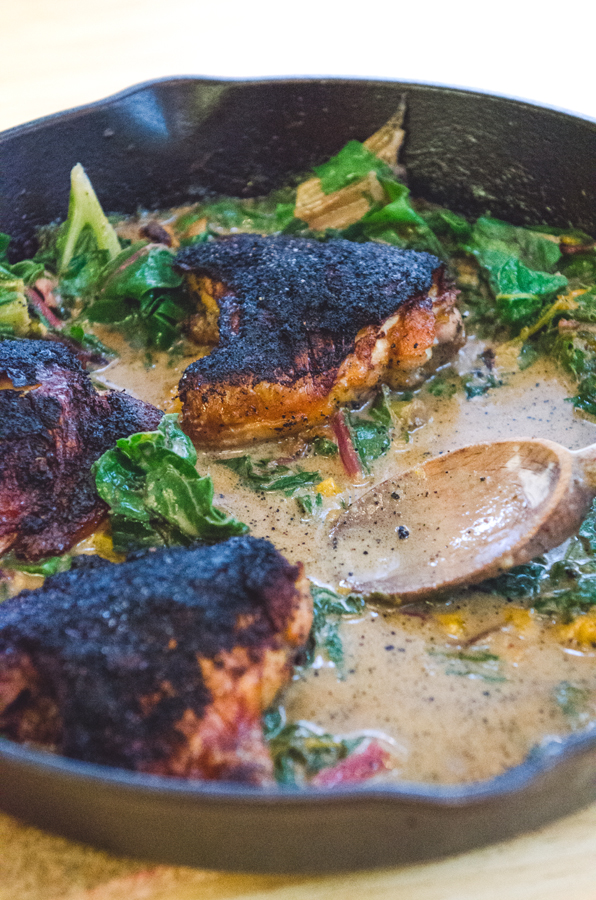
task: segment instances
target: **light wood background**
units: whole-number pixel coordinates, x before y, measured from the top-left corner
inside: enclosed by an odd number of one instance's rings
[[[244,77],[284,74],[315,74],[377,76],[455,84],[519,96],[596,117],[593,69],[593,5],[574,12],[506,0],[491,6],[465,0],[448,3],[394,3],[387,8],[355,1],[352,6],[333,0],[309,0],[285,5],[267,0],[104,0],[90,5],[76,0],[2,0],[0,7],[0,131],[48,113],[99,99],[140,81],[162,76],[189,74]],[[596,897],[596,805],[534,834],[447,860],[418,866],[324,878],[282,878],[234,875],[154,866],[117,859],[39,832],[0,814],[0,900],[263,900],[514,900],[582,900]]]

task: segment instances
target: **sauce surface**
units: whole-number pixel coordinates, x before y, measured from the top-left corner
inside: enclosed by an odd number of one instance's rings
[[[345,656],[340,666],[319,653],[311,666],[297,669],[293,683],[282,699],[288,721],[306,721],[342,737],[361,731],[381,736],[391,748],[395,768],[383,778],[440,783],[468,782],[492,777],[521,762],[535,745],[590,726],[596,718],[596,652],[590,644],[570,645],[563,626],[529,608],[529,603],[468,589],[428,602],[401,607],[369,602],[361,615],[343,618],[338,626]],[[422,387],[409,412],[408,440],[396,433],[389,453],[372,464],[372,474],[356,485],[347,480],[338,459],[309,455],[301,438],[250,448],[251,457],[289,460],[332,479],[335,490],[312,516],[303,515],[294,499],[275,493],[257,493],[239,483],[237,475],[217,462],[218,454],[199,453],[198,471],[212,476],[219,505],[247,523],[254,535],[268,538],[292,561],[303,561],[307,575],[315,582],[336,588],[328,535],[341,510],[373,485],[426,459],[471,443],[515,437],[550,438],[574,450],[596,440],[596,425],[577,415],[567,401],[570,389],[553,363],[544,358],[522,373],[513,366],[498,369],[504,385],[468,401],[461,391],[451,398],[436,398]],[[99,337],[123,355],[95,376],[99,386],[118,386],[169,411],[177,411],[176,384],[189,359],[169,360],[165,354],[155,354],[149,363],[106,330]],[[449,371],[467,372],[483,346],[472,337]]]

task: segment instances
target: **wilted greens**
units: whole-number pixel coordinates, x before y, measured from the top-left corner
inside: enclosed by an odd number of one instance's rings
[[[264,715],[264,732],[274,764],[274,774],[278,784],[297,787],[304,784],[323,769],[335,765],[355,750],[362,742],[363,738],[359,736],[347,739],[338,738],[302,723],[284,724],[284,720],[279,710],[273,709]]]
[[[177,544],[188,545],[196,541],[216,542],[248,531],[248,527],[213,505],[213,484],[210,476],[200,476],[195,467],[197,457],[192,443],[178,426],[176,415],[165,415],[156,431],[135,434],[118,440],[115,448],[104,453],[92,467],[98,493],[109,506],[114,550],[125,553],[134,548]]]
[[[321,187],[324,193],[330,194],[346,186],[367,176],[372,172],[381,176],[391,176],[391,168],[359,141],[351,140],[334,156],[322,165],[314,167],[314,172],[321,181]]]
[[[343,645],[339,632],[340,620],[345,617],[352,617],[361,615],[364,609],[364,598],[360,595],[355,594],[341,595],[327,587],[311,584],[311,592],[313,599],[312,651],[322,650],[330,661],[334,663],[342,676],[343,672],[344,654]]]
[[[497,578],[483,582],[478,589],[510,598],[520,599],[527,598],[533,608],[540,613],[550,616],[563,623],[567,623],[596,604],[596,501],[580,528],[578,535],[571,538],[566,546],[562,557],[550,562],[543,558],[538,558],[530,563],[512,569]]]

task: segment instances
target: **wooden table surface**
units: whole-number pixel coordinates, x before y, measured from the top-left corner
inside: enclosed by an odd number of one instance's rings
[[[504,0],[498,5],[500,15],[478,22],[478,5],[460,0],[430,10],[426,3],[385,13],[380,26],[369,11],[362,16],[347,16],[338,3],[310,0],[293,7],[262,0],[219,3],[200,0],[106,0],[89,6],[77,0],[3,0],[1,20],[0,85],[0,131],[48,113],[99,99],[142,80],[176,74],[201,74],[239,77],[280,74],[351,74],[453,83],[517,95],[596,116],[596,94],[593,90],[591,28],[578,28],[574,17],[529,16],[523,5]],[[120,859],[41,833],[0,814],[0,900],[232,900],[264,898],[271,900],[390,900],[542,900],[596,898],[596,805],[533,834],[461,856],[424,865],[322,878],[243,876],[159,866]],[[559,57],[573,39],[573,65],[543,65],[547,57]],[[422,34],[425,40],[403,41],[402,34]],[[503,47],[511,64],[503,65]],[[515,27],[508,27],[515,10]]]

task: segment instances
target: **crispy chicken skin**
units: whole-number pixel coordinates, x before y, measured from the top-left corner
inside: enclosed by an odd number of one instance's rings
[[[0,343],[0,455],[0,554],[11,550],[20,559],[31,560],[63,553],[96,528],[108,509],[97,495],[90,470],[91,464],[119,438],[136,432],[155,429],[163,415],[161,411],[124,393],[113,391],[100,395],[74,355],[66,348],[56,343],[35,340],[17,341],[6,340]]]
[[[0,605],[0,733],[13,739],[51,747],[67,757],[157,774],[261,784],[272,781],[272,762],[262,734],[261,715],[290,677],[295,657],[307,639],[312,622],[312,600],[301,565],[293,566],[267,541],[244,536],[210,547],[159,549],[118,565],[84,557],[81,567],[47,579],[42,589],[24,592]]]
[[[456,293],[447,283],[441,261],[431,255],[372,242],[360,244],[344,240],[319,241],[300,238],[239,234],[183,249],[177,256],[177,266],[199,297],[199,311],[192,325],[196,340],[218,344],[210,354],[193,362],[184,373],[178,389],[183,406],[183,427],[198,445],[224,447],[293,434],[304,428],[323,424],[341,406],[367,397],[383,382],[395,388],[412,385],[451,355],[464,342],[460,315],[454,306]]]

